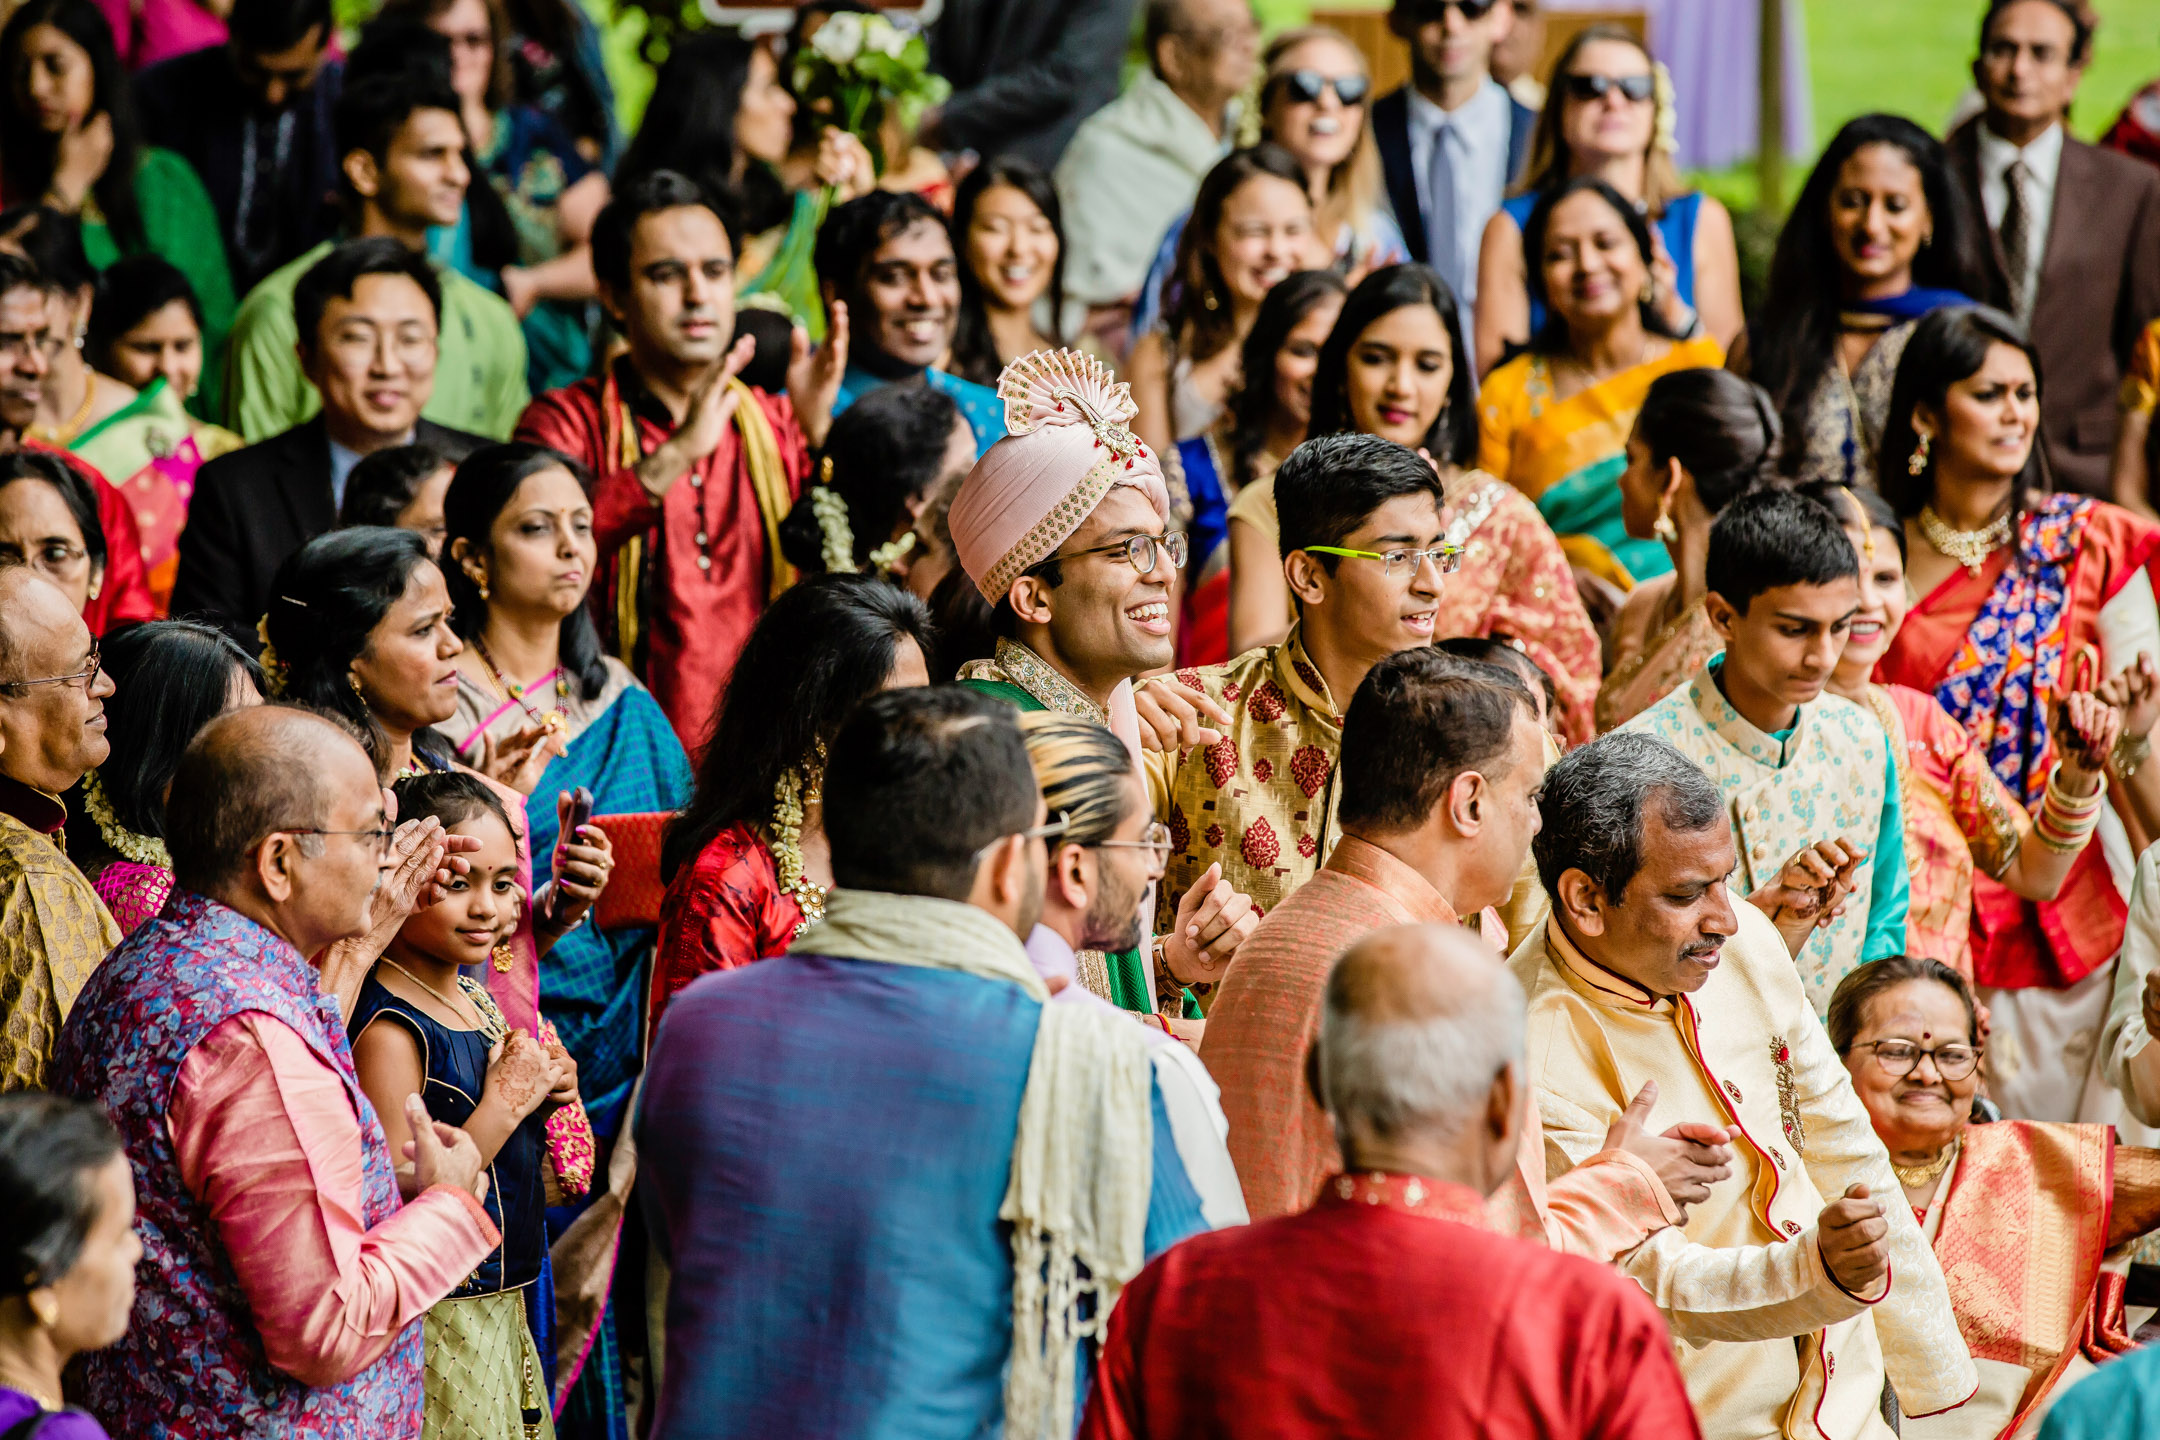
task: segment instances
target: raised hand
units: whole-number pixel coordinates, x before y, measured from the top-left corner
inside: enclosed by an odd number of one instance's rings
[[[847,365],[849,349],[849,323],[846,302],[835,300],[829,309],[826,341],[813,350],[807,330],[798,324],[791,331],[791,351],[786,383],[792,409],[808,443],[814,448],[823,444],[830,427],[832,414]]]
[[[483,734],[481,754],[475,767],[483,774],[525,795],[532,794],[548,765],[555,758],[568,752],[560,729],[544,724],[531,724],[497,741]]]
[[[1134,687],[1135,706],[1141,723],[1143,749],[1177,755],[1193,747],[1218,744],[1222,734],[1208,722],[1228,727],[1232,717],[1223,707],[1202,692],[1163,676]]]
[[[608,882],[614,864],[611,840],[597,825],[588,823],[560,845],[563,862],[561,875],[549,887],[555,899],[537,911],[537,927],[547,935],[559,936],[574,928],[600,896]],[[559,797],[559,822],[567,820],[572,801],[568,791]]]
[[[1856,1297],[1867,1297],[1888,1272],[1889,1258],[1885,1241],[1889,1229],[1882,1203],[1871,1198],[1866,1185],[1854,1184],[1838,1199],[1825,1206],[1818,1218],[1818,1247],[1825,1267],[1843,1288]]]
[[[1830,839],[1805,847],[1787,862],[1776,879],[1747,898],[1777,926],[1790,951],[1796,954],[1816,928],[1831,923],[1843,913],[1845,902],[1854,889],[1854,873],[1868,853],[1851,840]]]
[[[512,1030],[491,1049],[481,1103],[498,1106],[513,1127],[535,1111],[561,1083],[565,1075],[561,1061],[536,1040],[521,1031]]]
[[[1165,962],[1173,977],[1183,983],[1203,983],[1218,980],[1239,946],[1257,927],[1260,917],[1250,896],[1237,891],[1222,875],[1219,862],[1205,871],[1179,901],[1174,931],[1162,937]]]
[[[2053,727],[2065,790],[2074,795],[2089,796],[2104,784],[2107,762],[2122,732],[2125,712],[2089,691],[2078,691],[2061,697],[2056,706]]]

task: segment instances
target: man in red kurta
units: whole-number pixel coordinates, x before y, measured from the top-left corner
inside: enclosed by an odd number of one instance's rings
[[[1327,978],[1317,1071],[1347,1162],[1306,1212],[1190,1238],[1159,1257],[1126,1287],[1111,1317],[1080,1440],[1345,1437],[1403,1440],[1683,1440],[1700,1436],[1663,1323],[1637,1285],[1603,1266],[1486,1229],[1487,1198],[1513,1180],[1528,1114],[1522,989],[1461,926],[1428,924],[1379,929],[1356,944]]]
[[[795,578],[779,551],[777,531],[808,477],[810,447],[822,443],[846,358],[846,313],[836,308],[827,344],[813,355],[804,332],[796,330],[786,396],[773,396],[736,378],[756,353],[753,340],[734,341],[734,236],[696,182],[664,170],[636,181],[616,196],[595,223],[591,250],[602,299],[629,346],[604,374],[536,398],[518,423],[516,438],[550,446],[582,462],[593,475],[594,530],[601,559],[591,597],[603,638],[647,684],[688,748],[702,745],[737,655],[766,603]]]

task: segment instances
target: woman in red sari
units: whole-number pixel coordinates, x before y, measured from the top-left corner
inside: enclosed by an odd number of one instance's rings
[[[711,739],[701,754],[694,798],[669,824],[662,842],[661,873],[666,883],[651,987],[649,1033],[655,1033],[668,999],[698,976],[782,953],[804,927],[820,918],[832,878],[819,797],[824,750],[856,703],[878,690],[928,685],[933,640],[928,611],[911,593],[875,575],[830,574],[805,580],[777,598],[757,622],[732,673]]]
[[[1879,489],[1906,524],[1913,605],[1874,678],[1930,693],[1963,727],[2012,797],[2037,808],[2058,753],[2052,728],[2060,695],[2084,686],[2087,646],[2099,659],[2099,677],[2148,673],[2160,640],[2152,577],[2160,556],[2160,529],[2114,506],[2077,494],[2050,494],[2039,428],[2039,380],[2030,341],[2011,317],[1984,307],[1941,309],[1918,322],[1900,367],[1878,466]],[[2121,945],[2126,910],[2101,845],[2088,845],[2079,856],[2055,901],[2029,902],[1985,874],[1975,875],[1971,935],[1973,977],[1992,1013],[1998,1055],[1990,1086],[2008,1113],[2058,1121],[2077,1115],[2089,1052],[2109,1000],[2109,963]],[[2151,812],[2140,800],[2160,777],[2142,764],[2160,696],[2146,689],[2129,705],[2110,770],[2110,798],[2118,812]],[[2120,680],[2101,692],[2112,700],[2123,690]]]

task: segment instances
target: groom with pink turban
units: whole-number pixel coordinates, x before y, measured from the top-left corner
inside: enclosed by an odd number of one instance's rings
[[[994,656],[962,668],[960,681],[1029,710],[1054,710],[1104,723],[1139,756],[1142,734],[1133,681],[1168,666],[1173,656],[1172,593],[1175,573],[1186,562],[1186,536],[1172,524],[1161,462],[1128,428],[1135,409],[1128,388],[1091,357],[1062,350],[1037,352],[1008,365],[998,383],[1008,434],[980,458],[953,500],[949,518],[957,558],[991,607],[999,639]],[[1198,878],[1178,904],[1173,930],[1146,949],[1107,957],[1103,976],[1082,969],[1082,979],[1127,1010],[1178,1017],[1188,1012],[1185,984],[1213,982],[1257,919],[1250,902],[1212,870]]]

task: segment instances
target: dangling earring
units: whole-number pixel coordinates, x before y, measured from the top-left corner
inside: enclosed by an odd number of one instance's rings
[[[1206,310],[1213,312],[1219,309],[1219,302],[1214,290],[1210,287],[1203,291],[1203,305]]]
[[[515,950],[508,941],[494,946],[491,953],[495,970],[500,973],[507,973],[512,969],[516,957]]]
[[[1918,443],[1909,458],[1907,467],[1909,475],[1916,478],[1923,474],[1928,464],[1932,437],[1927,433],[1923,432],[1918,435]]]
[[[1653,524],[1653,536],[1660,541],[1668,544],[1677,541],[1679,533],[1670,512],[1669,503],[1661,502],[1659,512]]]
[[[56,1326],[59,1318],[57,1298],[50,1289],[43,1288],[30,1292],[26,1298],[28,1306],[37,1322],[43,1328],[50,1329]]]
[[[364,692],[361,684],[356,675],[349,671],[347,677],[349,686],[353,693],[364,700]]]
[[[485,580],[481,578],[477,583],[478,594],[481,600],[485,601],[490,598],[490,590]]]
[[[1923,235],[1920,241],[1920,247],[1924,249],[1932,245],[1934,238],[1934,231],[1930,227]]]
[[[1659,291],[1657,282],[1654,277],[1645,281],[1640,296],[1640,302],[1645,307],[1653,308],[1658,304]]]

